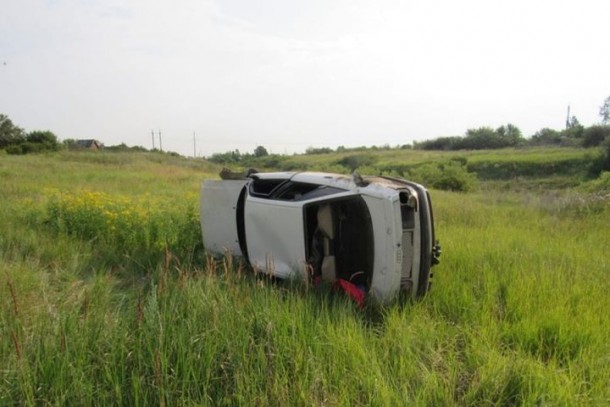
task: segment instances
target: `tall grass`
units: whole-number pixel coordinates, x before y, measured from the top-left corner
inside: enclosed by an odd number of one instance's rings
[[[0,213],[0,405],[373,405],[607,405],[610,401],[609,288],[610,212],[606,206],[552,194],[514,194],[500,191],[466,194],[432,191],[438,234],[445,251],[429,295],[418,303],[395,303],[383,309],[372,305],[361,311],[340,295],[302,285],[279,283],[249,273],[229,258],[218,261],[189,258],[179,247],[195,247],[201,237],[178,231],[198,224],[189,213],[200,178],[208,175],[166,163],[141,162],[135,154],[115,186],[102,180],[107,163],[79,163],[69,159],[43,158],[61,176],[46,189],[28,167],[35,164],[29,156],[0,162],[0,186],[6,197]],[[90,182],[73,186],[74,177],[63,173],[76,170]],[[187,180],[183,183],[167,182],[178,172]],[[171,244],[180,234],[185,246]],[[141,179],[151,180],[144,189]],[[172,193],[162,193],[165,184]]]
[[[191,265],[195,262],[203,262],[202,245],[200,241],[201,233],[196,205],[198,201],[196,193],[192,193],[164,201],[148,193],[136,198],[95,192],[83,192],[76,194],[62,194],[55,192],[48,198],[45,223],[54,234],[63,234],[90,241],[108,263],[116,265],[131,261],[146,267],[154,266],[170,253],[174,259],[181,259],[183,264]]]

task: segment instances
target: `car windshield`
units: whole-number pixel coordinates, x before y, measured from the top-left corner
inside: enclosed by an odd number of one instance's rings
[[[313,269],[315,274],[331,280],[338,279],[343,279],[368,288],[371,282],[374,258],[374,242],[372,222],[369,210],[364,200],[359,196],[354,196],[347,198],[313,203],[305,207],[305,238],[308,262]]]
[[[274,195],[274,199],[289,201],[304,201],[344,192],[345,190],[328,186],[314,184],[295,182],[291,182],[284,186]]]
[[[254,179],[250,185],[250,195],[259,198],[272,199],[286,201],[305,201],[346,191],[344,189],[312,183],[298,182],[288,181],[284,179]]]

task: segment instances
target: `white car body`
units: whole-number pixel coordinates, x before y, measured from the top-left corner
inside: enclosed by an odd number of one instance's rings
[[[305,278],[312,272],[328,283],[340,279],[355,281],[375,300],[386,303],[401,291],[413,298],[423,296],[429,289],[432,266],[437,263],[440,249],[435,240],[432,210],[429,194],[423,186],[405,180],[386,177],[364,177],[312,172],[281,172],[277,173],[254,173],[241,180],[205,180],[201,192],[201,220],[203,240],[206,251],[214,255],[230,254],[243,256],[252,267],[280,278]]]

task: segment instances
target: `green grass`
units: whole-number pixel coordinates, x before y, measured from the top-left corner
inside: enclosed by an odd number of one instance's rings
[[[362,174],[382,174],[416,179],[420,182],[427,181],[419,176],[421,171],[427,172],[431,164],[435,166],[451,164],[460,166],[483,181],[504,181],[512,184],[516,180],[525,181],[531,185],[530,189],[540,183],[546,184],[552,187],[573,187],[589,177],[593,171],[592,164],[602,153],[597,149],[538,147],[510,148],[498,150],[458,151],[427,151],[404,149],[382,149],[372,148],[335,153],[255,158],[242,165],[259,169],[279,169],[287,171],[295,171],[312,170],[345,173],[351,173],[355,168]]]
[[[534,191],[515,193],[489,184],[483,192],[466,194],[432,191],[437,230],[444,252],[429,296],[417,303],[396,303],[384,308],[370,306],[361,311],[342,296],[296,284],[277,283],[250,274],[229,259],[216,263],[189,255],[200,243],[200,236],[183,232],[199,228],[197,217],[185,215],[195,205],[201,179],[212,176],[218,168],[199,162],[142,154],[93,154],[63,153],[59,155],[0,157],[0,313],[0,405],[502,405],[607,405],[610,401],[610,313],[610,261],[606,251],[610,244],[610,212],[607,201],[580,191]],[[172,244],[182,235],[180,246]]]

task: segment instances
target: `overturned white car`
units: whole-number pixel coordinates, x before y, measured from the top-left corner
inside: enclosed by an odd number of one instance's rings
[[[423,296],[430,287],[431,267],[439,262],[440,248],[435,239],[433,213],[428,191],[421,185],[401,179],[386,177],[366,177],[310,172],[283,172],[279,173],[253,173],[236,180],[205,180],[201,192],[201,221],[204,246],[208,253],[241,255],[254,268],[281,278],[313,278],[329,282],[343,280],[359,286],[368,295],[381,302],[389,301],[401,291],[411,298]]]

